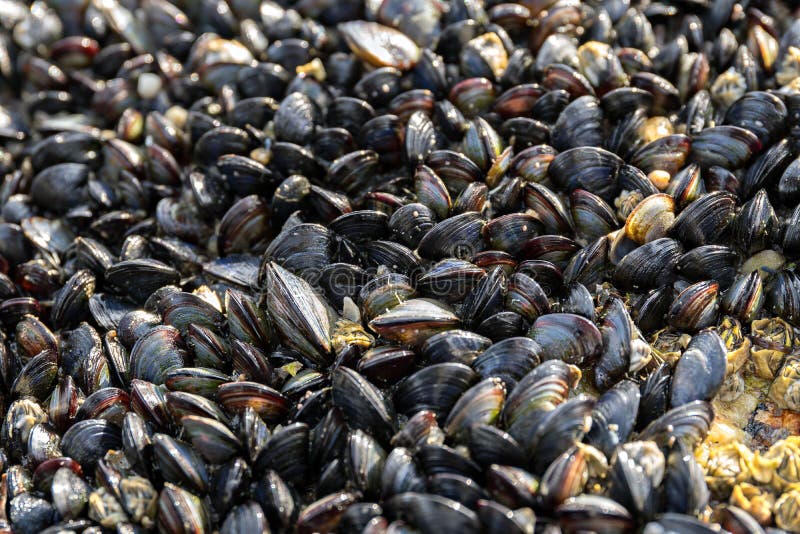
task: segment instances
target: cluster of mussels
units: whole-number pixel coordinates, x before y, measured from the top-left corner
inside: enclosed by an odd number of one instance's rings
[[[0,531],[21,533],[432,533],[750,533],[800,531],[800,186],[800,15],[793,2],[773,0],[519,0],[297,0],[0,0]]]

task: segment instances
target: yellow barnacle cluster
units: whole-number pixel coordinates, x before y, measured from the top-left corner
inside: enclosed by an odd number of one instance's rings
[[[761,378],[772,379],[777,373],[784,358],[792,349],[797,348],[798,342],[795,338],[792,326],[781,318],[767,318],[753,321],[751,325],[751,336],[752,343],[751,356],[755,369],[755,374]]]
[[[373,336],[366,331],[361,324],[345,319],[338,319],[334,325],[332,335],[332,346],[337,354],[346,347],[352,345],[356,345],[365,350],[372,346],[374,340]]]
[[[779,408],[800,411],[800,358],[796,357],[790,357],[785,360],[769,389],[768,396],[769,400],[775,403]]]
[[[800,509],[800,436],[790,436],[775,443],[765,451],[754,451],[736,439],[726,440],[723,432],[712,432],[694,454],[705,473],[707,484],[715,497],[722,499],[729,495],[728,502],[748,512],[762,525],[774,524],[788,530],[797,530],[800,525],[800,518],[797,514]]]

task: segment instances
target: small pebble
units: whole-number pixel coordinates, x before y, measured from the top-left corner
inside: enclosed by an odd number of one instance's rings
[[[158,75],[151,73],[143,73],[138,77],[137,90],[140,96],[145,99],[153,99],[158,95],[162,88],[162,83],[161,79]]]
[[[272,155],[270,150],[265,148],[259,148],[255,149],[251,151],[250,156],[253,160],[257,161],[265,165],[269,164]]]
[[[184,108],[175,104],[166,110],[165,117],[172,122],[178,128],[183,129],[186,123],[188,116],[188,111]]]
[[[648,177],[655,187],[662,191],[666,189],[668,185],[671,178],[670,174],[666,171],[662,170],[654,170],[649,173]]]

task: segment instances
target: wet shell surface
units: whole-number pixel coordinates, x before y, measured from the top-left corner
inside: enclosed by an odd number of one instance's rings
[[[44,1],[0,0],[0,533],[402,533],[445,534],[800,532],[800,7],[786,0],[519,0],[350,0]]]

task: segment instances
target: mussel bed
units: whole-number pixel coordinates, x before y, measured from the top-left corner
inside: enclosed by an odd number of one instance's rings
[[[62,534],[338,532],[447,534],[800,532],[800,9],[791,1],[745,0],[0,0],[0,532]]]

